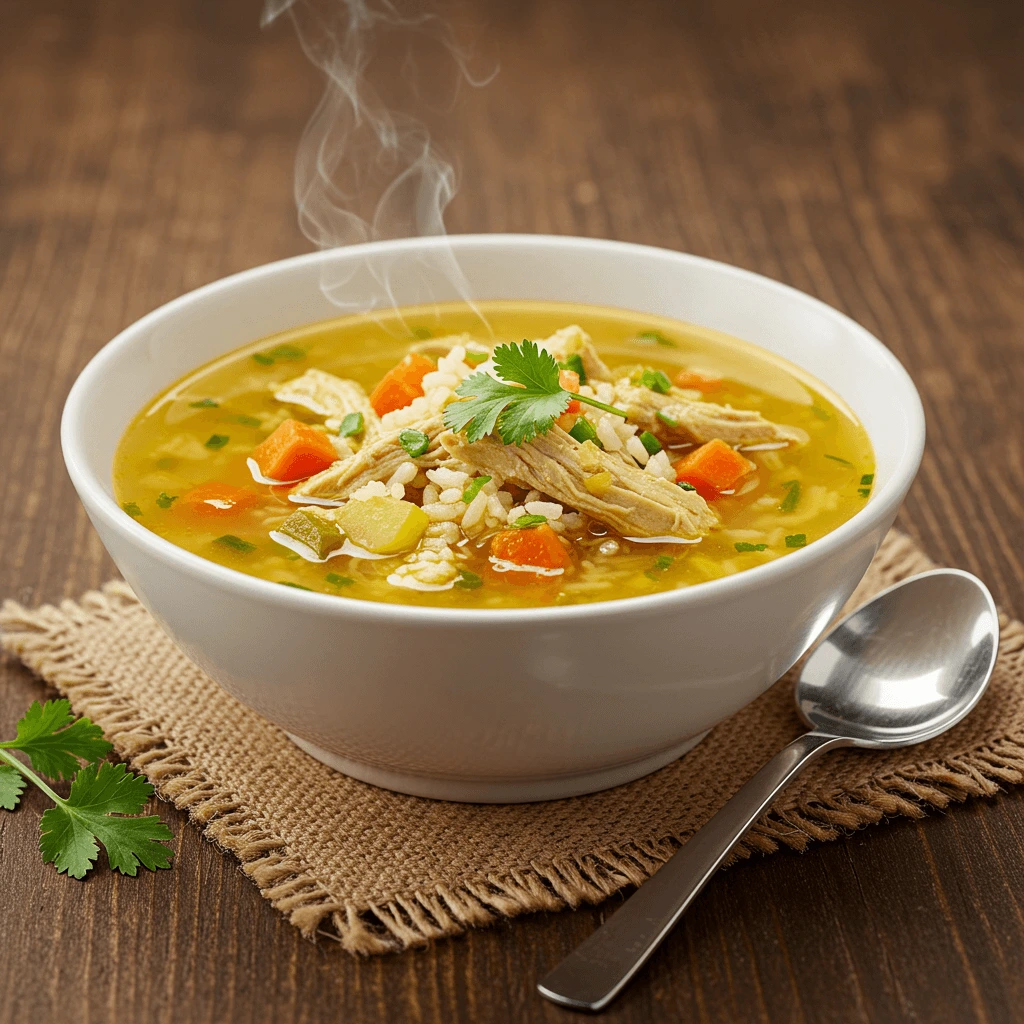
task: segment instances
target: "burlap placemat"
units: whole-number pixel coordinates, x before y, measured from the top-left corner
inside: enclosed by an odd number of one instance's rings
[[[117,752],[151,780],[161,796],[187,810],[206,835],[234,854],[265,897],[306,934],[332,934],[349,952],[369,954],[405,949],[507,916],[599,901],[631,883],[642,882],[775,752],[803,729],[793,710],[789,677],[711,733],[692,753],[645,779],[591,796],[529,805],[465,805],[406,797],[350,780],[299,751],[282,732],[224,693],[177,650],[123,583],[112,583],[80,600],[30,611],[7,601],[0,616],[4,646],[70,698],[73,708],[100,724]],[[836,838],[848,830],[895,815],[920,816],[927,810],[1024,781],[1024,625],[1003,618],[999,661],[988,692],[973,714],[950,733],[924,745],[896,752],[835,752],[810,767],[747,838],[743,853]],[[932,564],[906,537],[893,533],[886,541],[850,604]]]

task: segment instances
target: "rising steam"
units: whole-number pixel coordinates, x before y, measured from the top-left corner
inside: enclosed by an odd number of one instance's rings
[[[326,89],[303,134],[296,159],[294,188],[300,228],[309,240],[323,249],[397,237],[445,235],[444,211],[456,192],[456,170],[439,152],[425,121],[416,112],[451,108],[459,83],[484,84],[469,73],[466,53],[459,48],[448,25],[417,0],[266,0],[262,20],[264,27],[284,14],[290,17],[305,55],[327,78]],[[432,300],[430,277],[441,273],[468,302],[468,286],[449,246],[444,245],[419,269],[403,264],[402,296],[405,302]],[[351,311],[396,304],[391,280],[393,270],[377,273],[378,295],[346,287],[353,274],[327,265],[320,285],[333,304]],[[410,289],[409,273],[419,274],[420,286]],[[376,58],[385,51],[388,64]]]

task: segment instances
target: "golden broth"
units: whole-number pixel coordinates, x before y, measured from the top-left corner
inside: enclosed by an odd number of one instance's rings
[[[639,596],[704,582],[777,559],[835,529],[863,507],[873,483],[874,459],[868,435],[840,400],[807,374],[763,350],[708,329],[621,310],[559,303],[492,301],[478,304],[490,330],[468,306],[451,304],[340,318],[271,336],[211,362],[169,388],[136,416],[121,441],[114,460],[114,483],[118,502],[143,525],[175,544],[222,565],[272,581],[344,597],[405,604],[479,608],[499,608],[570,604]],[[629,542],[616,537],[619,551],[608,554],[612,533],[596,523],[573,547],[573,570],[563,576],[528,582],[489,571],[489,535],[459,547],[460,565],[483,579],[483,585],[417,593],[386,582],[404,556],[370,561],[340,556],[320,565],[307,562],[268,537],[298,506],[288,501],[286,490],[255,484],[245,463],[253,448],[287,417],[318,424],[320,417],[274,400],[271,387],[315,367],[360,382],[368,392],[419,338],[467,332],[486,344],[547,337],[570,323],[587,330],[609,367],[643,364],[673,375],[683,368],[723,378],[723,386],[707,400],[758,411],[770,420],[807,431],[808,444],[771,451],[743,451],[757,466],[753,489],[712,502],[724,525],[695,545]],[[225,522],[201,522],[178,513],[177,497],[210,480],[240,486],[256,495],[254,506]],[[244,542],[232,547],[224,535]]]

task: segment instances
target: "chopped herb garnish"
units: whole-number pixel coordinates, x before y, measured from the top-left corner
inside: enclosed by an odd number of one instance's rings
[[[785,495],[779,506],[779,510],[783,512],[792,512],[796,508],[801,496],[801,487],[800,482],[796,480],[792,480],[782,484],[786,491]]]
[[[824,409],[817,405],[812,405],[811,410],[814,415],[821,420],[826,421],[831,418],[830,414]]]
[[[871,488],[858,488],[858,494],[863,498],[867,498],[871,492]]]
[[[547,517],[543,515],[538,515],[528,514],[518,517],[512,524],[513,528],[524,529],[540,525],[547,522]]]
[[[658,419],[667,425],[674,428],[678,426],[678,421],[664,413],[662,410],[657,410],[655,414]]]
[[[677,486],[678,486],[685,491],[696,491],[696,487],[687,482],[683,481],[682,482],[678,482]]]
[[[425,454],[430,446],[430,437],[424,432],[413,429],[403,429],[399,435],[399,443],[410,457],[416,458]]]
[[[204,444],[205,447],[209,449],[216,450],[222,448],[229,443],[230,437],[226,435],[212,434]]]
[[[596,429],[590,421],[584,416],[579,416],[573,426],[569,431],[570,435],[581,444],[587,441],[591,441],[603,448],[603,444],[599,440]]]
[[[648,431],[644,431],[639,436],[639,440],[649,455],[654,455],[662,450],[662,446],[656,437]]]
[[[648,368],[643,370],[640,379],[641,385],[660,394],[667,394],[671,387],[671,381],[663,371]]]
[[[493,356],[497,378],[486,373],[475,373],[458,386],[455,393],[467,400],[449,404],[444,411],[444,424],[453,431],[464,431],[472,444],[496,429],[505,444],[523,444],[551,430],[555,419],[565,411],[570,401],[574,399],[625,419],[627,414],[592,397],[567,391],[559,383],[559,368],[552,355],[532,341],[524,340],[520,345],[499,345]]]
[[[667,347],[677,347],[675,342],[669,339],[656,330],[648,330],[638,334],[637,339],[649,344],[651,343]]]
[[[483,584],[483,579],[478,575],[467,570],[460,570],[460,578],[454,582],[454,586],[463,589],[470,590],[480,588]]]
[[[255,545],[234,535],[229,534],[218,537],[213,542],[230,548],[241,553],[247,553],[257,549]]]
[[[142,510],[136,502],[126,502],[121,505],[124,511],[131,516],[136,517],[142,516],[143,514]]]
[[[747,542],[736,542],[734,546],[737,552],[759,552],[767,549],[767,544],[763,543],[754,544]]]
[[[289,581],[277,581],[282,585],[296,589],[299,589],[305,591],[314,592],[311,588]]]
[[[860,482],[862,486],[869,486],[873,484],[874,474],[866,474],[862,475]]]
[[[797,534],[793,535],[785,536],[785,544],[787,548],[801,548],[805,546],[806,542],[806,534]]]
[[[334,586],[342,587],[354,585],[355,581],[354,579],[331,572],[325,576],[325,581]]]
[[[209,398],[205,398],[203,399],[189,403],[190,408],[215,408],[219,407],[219,403]]]
[[[578,376],[580,385],[586,384],[587,380],[582,358],[578,353],[572,353],[559,365],[563,368],[575,372]]]
[[[663,555],[659,555],[656,559],[651,569],[646,571],[644,575],[653,581],[657,582],[659,578],[658,574],[664,572],[670,568],[674,561],[671,556]]]
[[[846,467],[853,468],[853,463],[841,457],[829,454],[824,454],[825,458],[836,462]]]
[[[412,331],[413,336],[420,340],[430,340],[433,336],[432,332],[428,329],[424,327],[414,327]]]
[[[172,506],[173,502],[177,500],[178,496],[177,495],[173,496],[168,495],[164,492],[161,492],[157,498],[156,501],[157,506],[162,509],[168,509]]]
[[[271,365],[279,361],[297,361],[305,358],[305,351],[291,344],[283,344],[265,352],[254,353],[252,357],[259,365]]]
[[[357,436],[363,433],[365,428],[364,423],[364,418],[362,412],[353,412],[345,415],[340,423],[339,436],[344,437]]]
[[[471,350],[467,350],[464,360],[468,365],[475,366],[485,362],[489,358],[489,354],[485,352],[480,352]]]
[[[225,418],[226,421],[231,422],[250,427],[255,429],[261,426],[262,421],[255,417],[243,414],[233,414]]]
[[[492,476],[479,476],[471,481],[464,491],[462,497],[462,501],[468,505],[475,499],[485,484],[491,481]]]

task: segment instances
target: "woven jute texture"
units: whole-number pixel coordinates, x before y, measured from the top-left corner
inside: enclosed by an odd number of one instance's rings
[[[265,897],[307,935],[331,935],[350,953],[373,954],[406,949],[508,916],[597,902],[646,878],[722,805],[761,764],[802,730],[793,708],[789,676],[722,725],[685,757],[645,779],[592,796],[528,805],[465,805],[405,797],[351,780],[300,752],[282,732],[228,696],[182,655],[122,583],[113,583],[74,602],[28,610],[7,601],[0,619],[4,646],[101,726],[119,754],[150,779],[161,796],[186,810],[209,837],[236,856]],[[845,751],[831,754],[811,766],[746,838],[741,854],[837,838],[852,829],[896,815],[918,817],[935,808],[1024,781],[1024,625],[1003,618],[999,661],[989,691],[972,714],[948,734],[919,747],[885,753]],[[889,535],[850,604],[932,565],[906,537]]]

